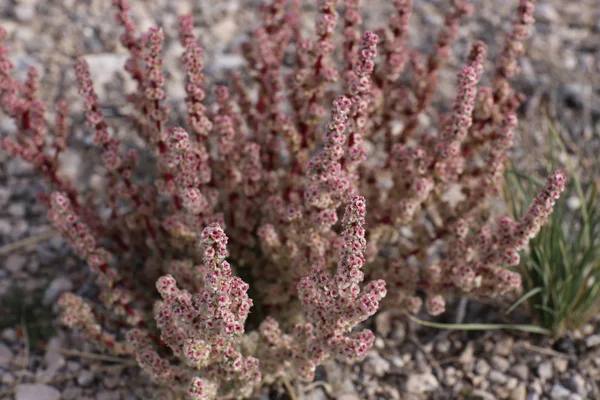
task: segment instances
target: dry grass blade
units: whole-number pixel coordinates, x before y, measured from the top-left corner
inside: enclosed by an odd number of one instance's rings
[[[56,230],[50,230],[39,234],[35,236],[29,237],[0,247],[0,256],[5,255],[17,250],[34,245],[38,243],[49,239],[59,234]]]

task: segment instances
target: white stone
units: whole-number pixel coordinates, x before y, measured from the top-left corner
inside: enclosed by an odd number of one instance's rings
[[[0,367],[3,368],[7,368],[10,364],[12,361],[14,357],[12,352],[10,348],[4,344],[0,342]]]
[[[94,376],[93,372],[86,370],[85,370],[81,372],[77,378],[77,382],[79,386],[85,387],[90,385],[93,381],[94,380]]]
[[[527,366],[523,364],[517,364],[512,367],[509,372],[514,376],[518,378],[522,381],[527,381],[529,376],[529,370]]]
[[[429,373],[421,374],[410,375],[406,383],[406,388],[409,393],[417,394],[421,394],[429,392],[436,390],[439,386],[439,382],[433,374]]]
[[[560,384],[556,384],[552,387],[550,395],[552,399],[559,400],[564,399],[568,399],[572,392]]]
[[[229,43],[234,37],[238,31],[238,27],[234,19],[235,18],[223,18],[222,20],[212,26],[211,29],[212,33],[217,37],[218,43],[225,44]]]
[[[542,362],[538,367],[537,372],[538,370],[538,375],[542,381],[546,381],[551,379],[553,376],[553,368],[551,363],[549,362]]]
[[[438,352],[444,354],[448,353],[451,347],[451,342],[447,339],[445,339],[438,342],[435,347]]]
[[[581,204],[581,202],[579,198],[575,196],[572,196],[567,199],[567,206],[572,210],[576,210],[580,208]]]
[[[364,367],[365,372],[380,377],[382,376],[390,370],[390,363],[382,357],[375,351],[368,352],[365,362]]]
[[[525,400],[527,396],[527,391],[525,385],[526,384],[521,383],[520,385],[511,392],[511,396],[510,399],[513,400]]]
[[[14,12],[15,16],[19,21],[24,22],[28,22],[32,20],[34,18],[35,14],[35,7],[31,5],[27,4],[19,4],[14,7]]]
[[[490,370],[490,366],[484,359],[480,359],[476,362],[475,367],[475,373],[478,375],[482,376],[486,376]]]
[[[46,374],[53,377],[61,368],[65,366],[66,362],[65,357],[57,351],[61,346],[61,342],[58,336],[50,339],[46,347],[46,352],[44,356],[44,360],[46,365]]]
[[[120,400],[121,398],[121,393],[118,391],[102,391],[97,394],[96,399],[97,400]]]
[[[504,384],[508,381],[508,377],[506,375],[501,372],[496,370],[492,370],[489,374],[489,380],[492,382],[503,385]]]
[[[13,216],[18,217],[23,217],[26,213],[26,209],[24,204],[22,203],[14,203],[9,205],[8,209],[8,213]]]
[[[596,334],[590,336],[585,339],[585,343],[588,348],[595,347],[599,345],[600,345],[600,334]]]
[[[43,305],[48,306],[55,302],[60,295],[64,292],[72,291],[73,285],[71,281],[67,277],[63,276],[59,276],[52,281],[44,293],[43,300]]]
[[[491,364],[494,368],[494,369],[498,370],[502,372],[506,372],[508,369],[510,365],[508,359],[501,357],[497,356],[493,356],[491,360]]]
[[[125,78],[129,78],[124,71],[124,66],[126,61],[129,56],[126,54],[100,53],[98,54],[91,54],[84,57],[89,65],[91,77],[94,83],[94,87],[101,102],[105,96],[104,85],[114,80],[114,75],[120,73]]]
[[[23,384],[17,386],[15,390],[15,400],[60,400],[60,392],[56,389],[54,387],[43,384]]]
[[[24,257],[18,254],[11,254],[6,260],[4,264],[4,267],[13,274],[22,271],[24,266],[27,261],[28,260]]]
[[[246,60],[239,55],[235,54],[220,54],[215,57],[213,66],[217,71],[222,70],[235,70],[240,68],[246,64]]]
[[[534,17],[536,21],[548,23],[557,21],[559,19],[559,15],[555,8],[551,4],[544,3],[536,5],[534,13]]]

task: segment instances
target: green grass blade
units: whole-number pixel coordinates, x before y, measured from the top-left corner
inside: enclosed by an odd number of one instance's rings
[[[406,314],[410,320],[423,326],[431,327],[441,329],[453,330],[472,331],[501,330],[514,330],[545,335],[550,335],[552,331],[535,325],[527,324],[465,324],[439,323],[421,320],[410,314],[406,313]]]
[[[511,313],[520,305],[542,291],[543,289],[540,287],[535,287],[522,296],[510,307],[509,307],[505,313],[507,315]]]

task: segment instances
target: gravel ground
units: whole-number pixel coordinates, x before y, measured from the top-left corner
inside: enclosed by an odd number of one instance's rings
[[[28,400],[81,399],[152,399],[152,386],[129,361],[103,357],[73,333],[59,326],[52,304],[61,292],[76,289],[80,294],[91,291],[93,279],[88,270],[52,231],[35,196],[44,188],[28,166],[0,152],[0,399]],[[372,325],[378,336],[375,347],[363,362],[350,366],[332,362],[319,369],[317,382],[304,390],[308,399],[515,399],[600,399],[600,323],[594,322],[558,342],[501,332],[478,333],[442,332],[425,328],[388,313],[379,313]],[[570,2],[555,0],[538,3],[535,30],[517,87],[529,96],[521,120],[520,146],[513,150],[513,158],[526,168],[532,168],[546,142],[540,130],[542,105],[548,102],[576,147],[593,160],[600,150],[600,6],[597,0]],[[132,85],[121,69],[126,56],[113,25],[109,0],[0,0],[0,25],[10,33],[9,44],[19,74],[32,65],[40,68],[43,98],[52,104],[60,97],[70,101],[73,121],[82,121],[82,106],[75,89],[72,67],[75,56],[87,57],[100,99],[108,111],[123,108],[121,89]],[[145,29],[156,23],[163,25],[167,39],[165,48],[169,98],[175,110],[181,109],[183,96],[182,73],[177,56],[182,50],[176,39],[176,15],[192,11],[196,16],[197,33],[205,47],[209,79],[219,82],[227,70],[245,64],[237,51],[246,29],[252,25],[256,1],[224,0],[213,6],[204,1],[131,0],[138,27]],[[443,73],[441,99],[453,97],[456,70],[472,39],[482,39],[490,45],[490,55],[496,55],[502,40],[500,36],[517,1],[473,0],[477,12],[462,28],[455,48],[457,56]],[[423,48],[443,21],[442,12],[447,1],[415,1],[410,42]],[[64,173],[75,178],[97,174],[97,163],[85,162],[81,151],[66,152]],[[468,322],[486,322],[503,320],[489,305],[470,303],[461,311]],[[377,0],[365,7],[368,28],[382,26],[388,5],[384,0]],[[87,156],[90,147],[84,129],[74,130],[74,145]],[[281,387],[265,388],[262,399],[289,398]],[[0,135],[13,131],[11,122],[0,115]],[[315,6],[306,6],[306,26],[311,29]]]

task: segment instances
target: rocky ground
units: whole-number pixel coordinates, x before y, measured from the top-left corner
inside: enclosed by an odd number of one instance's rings
[[[61,292],[71,290],[86,293],[94,282],[87,269],[52,231],[42,207],[36,202],[36,194],[44,188],[28,166],[0,152],[0,399],[34,400],[79,399],[152,399],[148,383],[130,361],[104,356],[58,324],[52,304]],[[378,337],[374,348],[362,363],[350,366],[332,362],[319,369],[316,383],[302,389],[308,399],[513,399],[600,399],[600,323],[594,322],[558,342],[531,336],[496,331],[474,333],[434,330],[383,312],[372,323]],[[535,167],[536,151],[546,144],[540,128],[542,103],[549,102],[575,145],[589,157],[596,157],[600,148],[600,6],[596,0],[572,2],[553,0],[538,3],[535,29],[517,86],[530,97],[523,111],[519,144],[513,152],[514,159],[529,169]],[[131,85],[122,71],[126,54],[118,43],[118,30],[114,30],[110,0],[0,0],[0,25],[8,31],[12,58],[21,74],[30,65],[37,66],[42,76],[42,96],[52,105],[59,96],[71,101],[73,121],[82,121],[82,104],[76,93],[71,66],[75,57],[86,56],[101,99],[108,113],[123,106],[121,87]],[[222,79],[226,70],[244,65],[237,51],[247,28],[252,26],[256,1],[224,0],[215,5],[203,0],[172,2],[166,0],[132,1],[137,25],[144,29],[156,23],[163,25],[167,38],[165,68],[169,71],[168,94],[174,110],[181,108],[183,96],[182,75],[177,56],[182,51],[176,39],[176,14],[194,12],[207,60],[207,72],[213,81]],[[497,54],[500,39],[516,1],[474,0],[477,14],[463,26],[455,49],[458,56],[443,75],[442,97],[453,96],[456,70],[471,40],[482,39],[490,44],[490,55]],[[415,46],[433,36],[443,21],[441,11],[447,2],[415,0],[411,41]],[[95,176],[97,165],[85,161],[90,146],[83,129],[75,129],[74,140],[81,151],[66,152],[64,173],[76,179],[81,175]],[[471,322],[491,322],[503,319],[488,305],[462,302],[462,319]],[[365,5],[368,27],[382,26],[388,5],[382,0]],[[283,388],[266,388],[261,398],[289,399]],[[0,116],[0,134],[5,135],[13,129],[10,121]],[[310,29],[314,7],[307,6],[305,23]]]

